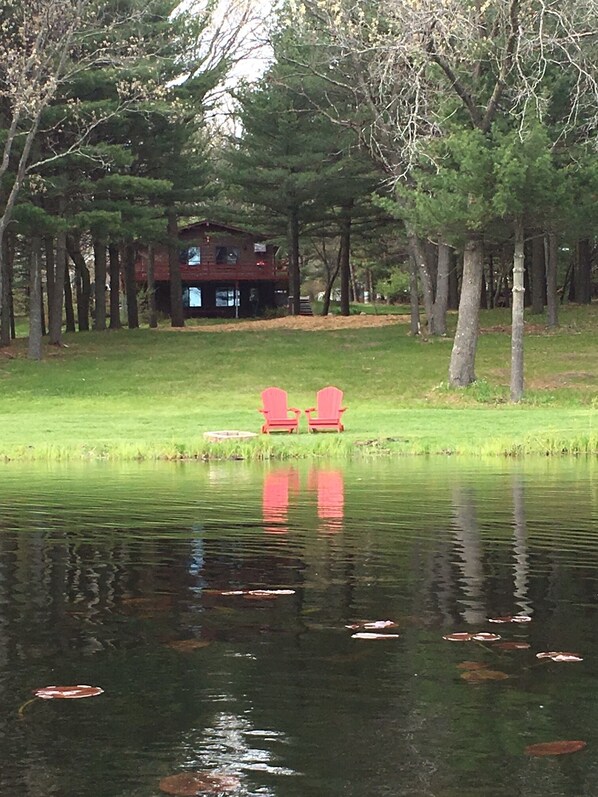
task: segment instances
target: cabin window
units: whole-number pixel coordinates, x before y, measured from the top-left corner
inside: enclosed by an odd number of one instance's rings
[[[240,251],[239,247],[229,246],[216,246],[216,264],[221,265],[235,265],[238,263],[240,255]]]
[[[236,290],[232,288],[216,288],[215,295],[215,303],[216,307],[230,307],[239,306],[240,302],[239,290]]]
[[[254,243],[254,253],[264,253],[264,255],[267,251],[267,246],[265,243],[261,243],[257,242],[258,243]]]
[[[202,301],[201,288],[195,287],[188,287],[183,292],[183,306],[187,308],[197,308],[202,306]]]
[[[199,246],[191,246],[184,249],[179,252],[179,261],[182,265],[195,266],[199,266],[201,263],[201,250]]]

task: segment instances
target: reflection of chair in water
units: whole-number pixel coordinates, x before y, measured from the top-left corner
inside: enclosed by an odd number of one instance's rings
[[[309,484],[317,490],[317,500],[318,518],[323,521],[322,526],[323,530],[334,532],[342,529],[344,514],[344,481],[342,473],[338,471],[315,470],[310,473]]]
[[[289,489],[299,489],[298,472],[290,468],[267,473],[264,480],[262,500],[264,531],[271,533],[285,533],[289,530],[287,525],[289,502]]]

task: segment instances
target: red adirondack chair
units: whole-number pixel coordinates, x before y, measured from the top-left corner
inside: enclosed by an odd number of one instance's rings
[[[261,429],[262,433],[269,433],[272,431],[279,431],[298,432],[299,417],[301,411],[297,408],[288,406],[287,392],[282,389],[275,387],[269,387],[261,393],[263,408],[259,410],[264,416],[265,420]],[[294,417],[289,417],[292,412]]]
[[[343,392],[335,386],[329,386],[318,391],[316,398],[317,406],[305,410],[308,420],[308,431],[321,430],[328,429],[342,432],[344,429],[341,419],[342,414],[346,411],[346,407],[341,407],[343,396]],[[317,412],[317,417],[312,416]]]

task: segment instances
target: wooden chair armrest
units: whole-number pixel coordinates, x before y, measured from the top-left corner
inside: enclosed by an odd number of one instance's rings
[[[345,412],[347,408],[346,407],[339,409],[339,415]]]
[[[300,409],[293,407],[289,407],[288,410],[288,412],[293,412],[297,418],[300,415],[301,411]]]
[[[311,407],[306,409],[303,411],[307,414],[309,414],[316,411],[316,409],[315,407]]]

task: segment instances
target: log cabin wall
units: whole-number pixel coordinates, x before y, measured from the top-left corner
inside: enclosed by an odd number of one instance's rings
[[[262,243],[251,233],[211,222],[202,222],[180,230],[180,265],[186,316],[247,317],[259,315],[270,308],[286,307],[288,299],[288,268],[275,260],[276,246]],[[166,247],[156,247],[154,261],[156,292],[156,306],[159,311],[170,314],[168,253]],[[136,260],[136,281],[140,286],[147,282],[147,250],[141,249]]]

